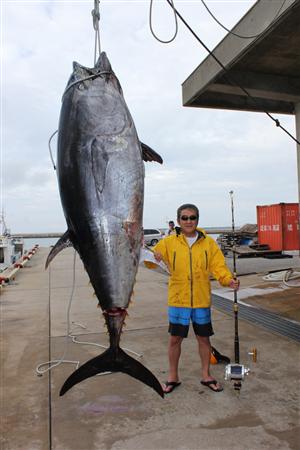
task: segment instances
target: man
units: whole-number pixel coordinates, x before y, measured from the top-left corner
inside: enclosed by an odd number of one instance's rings
[[[179,227],[175,235],[171,235],[160,241],[154,248],[154,256],[157,261],[163,260],[168,266],[170,273],[168,296],[169,328],[170,333],[168,350],[169,362],[169,370],[168,379],[164,387],[164,393],[170,393],[180,385],[178,369],[182,341],[188,334],[190,320],[192,322],[194,331],[198,342],[198,346],[202,367],[202,376],[201,383],[215,392],[219,392],[223,390],[222,386],[210,375],[210,364],[211,348],[209,336],[214,335],[211,322],[211,302],[209,277],[211,273],[222,286],[228,286],[237,291],[240,282],[234,278],[227,266],[223,255],[216,242],[201,229],[197,228],[199,217],[198,208],[192,204],[184,204],[177,209],[177,220]]]
[[[166,235],[172,235],[176,233],[175,225],[174,221],[169,221],[168,223],[169,227],[168,232],[167,230]]]

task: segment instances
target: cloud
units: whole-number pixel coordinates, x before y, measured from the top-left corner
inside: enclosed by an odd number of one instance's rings
[[[238,224],[256,221],[256,205],[261,204],[297,201],[296,147],[294,143],[263,114],[205,109],[183,108],[181,84],[208,54],[180,22],[175,41],[167,45],[154,40],[149,28],[149,1],[102,0],[100,7],[100,24],[101,48],[106,51],[123,88],[125,98],[134,120],[140,139],[160,153],[164,160],[163,166],[153,163],[146,163],[144,227],[163,227],[168,219],[174,218],[178,205],[190,201],[199,205],[204,226],[230,225],[229,189],[235,190]],[[5,211],[7,224],[14,231],[64,231],[65,225],[56,179],[49,156],[48,141],[52,133],[57,129],[62,95],[72,70],[73,60],[92,68],[94,61],[94,35],[90,2],[31,2],[24,0],[21,8],[16,8],[15,3],[5,2],[3,6],[2,30],[3,56],[2,91],[2,205]],[[176,1],[176,7],[209,48],[213,49],[226,33],[210,17],[199,1]],[[212,2],[211,7],[215,15],[230,29],[256,1],[237,1]],[[174,19],[171,8],[161,2],[154,2],[153,27],[160,38],[167,38],[174,33]],[[278,117],[291,132],[295,132],[294,117]],[[54,159],[56,152],[56,139],[52,144]]]

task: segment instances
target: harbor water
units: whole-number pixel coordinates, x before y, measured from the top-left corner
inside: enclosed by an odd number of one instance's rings
[[[49,247],[56,244],[55,243],[58,241],[58,238],[37,238],[35,239],[31,238],[25,238],[24,241],[24,250],[27,251],[31,250],[35,245],[39,245],[39,247]]]
[[[34,246],[38,244],[41,247],[49,247],[53,245],[55,245],[58,240],[58,238],[25,238],[24,241],[24,250],[27,251],[31,250]],[[214,238],[216,240],[218,236],[218,234],[210,234],[210,236]]]

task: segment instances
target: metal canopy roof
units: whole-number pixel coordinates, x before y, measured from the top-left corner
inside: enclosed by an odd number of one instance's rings
[[[183,106],[202,107],[250,111],[264,111],[291,114],[295,114],[295,104],[300,104],[300,0],[258,0],[254,5],[231,31],[246,36],[260,35],[249,39],[242,39],[229,33],[218,45],[213,52],[228,70],[227,75],[210,54],[182,84]],[[250,98],[238,87],[229,82],[228,78],[243,87],[254,97],[255,101]]]

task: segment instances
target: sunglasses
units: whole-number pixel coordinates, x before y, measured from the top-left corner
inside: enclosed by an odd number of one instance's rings
[[[198,219],[198,217],[194,215],[190,216],[182,216],[181,215],[180,220],[184,221],[188,221],[189,220],[194,221]]]

